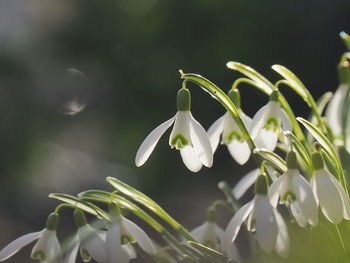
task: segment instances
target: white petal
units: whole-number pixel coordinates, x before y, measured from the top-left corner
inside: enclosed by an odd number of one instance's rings
[[[222,238],[221,245],[222,251],[227,252],[227,250],[230,246],[231,244],[236,238],[241,226],[251,212],[253,207],[253,201],[251,201],[245,205],[238,210],[230,221],[228,225]]]
[[[258,148],[264,148],[268,150],[269,151],[274,151],[274,150],[276,147],[278,140],[279,131],[277,130],[267,130],[264,128],[262,129],[261,129],[258,135],[254,140],[254,142]]]
[[[229,151],[231,155],[236,161],[238,164],[242,165],[246,163],[249,160],[251,152],[249,147],[246,141],[241,142],[236,139],[232,139],[232,141],[228,144],[227,145]]]
[[[178,111],[175,116],[175,119],[174,126],[171,132],[169,139],[169,145],[172,147],[176,147],[176,149],[180,149],[184,146],[188,144],[192,145],[191,144],[190,132],[191,114],[189,111]],[[182,144],[182,141],[178,147],[177,142],[173,142],[173,140],[179,135],[183,137],[183,138],[187,140],[187,144]]]
[[[152,255],[156,254],[156,250],[152,242],[148,236],[141,228],[131,221],[123,217],[122,219],[122,223],[125,227],[126,229],[137,242],[143,250]]]
[[[349,200],[344,189],[337,179],[332,175],[331,174],[330,178],[334,184],[337,188],[339,193],[340,193],[342,199],[343,207],[344,210],[343,211],[344,214],[343,215],[345,219],[350,220],[350,207]]]
[[[268,195],[271,203],[273,207],[276,207],[278,203],[280,191],[281,184],[282,184],[285,177],[283,174],[282,176],[278,177],[271,185],[268,190]]]
[[[297,199],[296,202],[298,202],[300,207],[300,209],[304,216],[311,225],[316,226],[318,222],[318,209],[316,201],[313,193],[311,187],[304,177],[303,178],[300,174],[296,174],[293,178],[293,183],[295,194]]]
[[[240,257],[239,252],[235,244],[236,243],[231,243],[229,249],[228,247],[227,251],[222,251],[225,253],[227,253],[227,256],[231,259],[235,261],[233,262],[242,262]]]
[[[80,241],[78,235],[76,235],[73,239],[69,245],[69,249],[65,256],[63,263],[75,263],[80,244]]]
[[[127,251],[121,247],[121,233],[120,226],[118,222],[112,222],[112,223],[109,227],[106,237],[106,243],[108,258],[109,258],[108,262],[111,263],[128,263],[129,261],[129,255]]]
[[[348,88],[347,89],[347,85],[340,85],[336,92],[335,93],[328,106],[325,114],[327,118],[329,127],[332,129],[333,134],[337,137],[341,135],[342,129],[342,109]]]
[[[284,110],[282,108],[280,116],[282,125],[283,131],[289,131],[291,132],[292,130],[291,123],[288,117],[288,116]]]
[[[330,178],[334,175],[329,174],[324,170],[320,170],[322,171],[317,171],[315,175],[316,191],[321,209],[327,219],[333,223],[337,224],[341,222],[343,218],[343,210],[344,212],[342,200],[339,192],[337,188]]]
[[[219,227],[215,224],[215,232],[217,237],[221,240],[222,236],[223,238],[224,232],[220,227]]]
[[[104,236],[100,234],[102,231],[98,231],[94,229],[88,225],[85,226],[78,229],[78,234],[81,241],[81,247],[88,252],[88,254],[98,262],[106,262],[108,257],[106,249],[105,244]],[[105,233],[104,230],[103,233]]]
[[[220,137],[223,131],[225,118],[227,113],[221,117],[212,124],[208,130],[208,137],[209,137],[212,148],[213,153],[215,152],[217,148],[220,141]]]
[[[60,262],[61,250],[60,245],[58,239],[57,241],[56,231],[45,229],[44,230],[42,234],[37,242],[33,248],[31,254],[32,259],[37,259],[46,262]]]
[[[31,233],[24,235],[18,238],[10,243],[0,251],[0,262],[1,262],[9,258],[19,251],[22,248],[35,240],[40,238],[40,237],[44,231],[43,229],[42,231]]]
[[[125,250],[127,253],[129,257],[129,259],[135,259],[137,256],[136,252],[132,245],[128,244],[127,245],[123,245],[121,246],[123,250]]]
[[[303,214],[300,208],[300,203],[295,201],[290,206],[291,211],[297,222],[301,227],[305,227],[308,221],[307,220]]]
[[[157,127],[148,135],[139,148],[136,155],[135,162],[136,166],[140,166],[144,164],[147,160],[154,149],[160,138],[165,132],[172,124],[174,121],[175,117],[174,117],[170,119],[161,124]]]
[[[191,138],[193,146],[194,149],[201,162],[207,167],[211,167],[213,163],[213,153],[211,144],[208,135],[203,127],[191,116]]]
[[[281,256],[285,258],[287,257],[289,253],[289,249],[290,245],[288,231],[287,227],[282,217],[278,211],[276,210],[278,209],[274,209],[276,220],[278,228],[278,232],[276,244],[275,249],[277,253]]]
[[[183,161],[187,168],[193,172],[197,172],[202,168],[202,164],[198,157],[197,156],[194,150],[191,146],[185,146],[184,148],[180,149],[180,153]]]
[[[243,195],[255,182],[257,178],[260,173],[259,169],[254,169],[244,176],[235,186],[232,191],[234,196],[236,199],[240,199]]]
[[[251,118],[244,113],[241,109],[238,109],[239,114],[242,120],[248,131],[249,131],[250,127],[252,123],[252,118]]]
[[[258,135],[258,134],[262,127],[263,127],[265,118],[264,117],[265,114],[268,109],[268,105],[270,104],[267,104],[261,108],[254,116],[250,126],[249,132],[252,138],[255,139]]]
[[[274,250],[276,243],[278,233],[277,224],[273,208],[269,201],[268,197],[265,195],[256,195],[255,198],[254,205],[256,224],[256,234],[258,242],[260,246],[266,253],[270,253]]]
[[[203,238],[208,228],[208,222],[205,222],[205,223],[197,227],[190,232],[191,236],[196,240],[201,243],[205,242],[204,241]]]

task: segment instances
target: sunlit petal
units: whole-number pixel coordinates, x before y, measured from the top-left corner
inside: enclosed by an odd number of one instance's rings
[[[213,153],[211,144],[208,135],[203,127],[191,116],[191,138],[194,150],[196,154],[202,163],[204,165],[207,167],[211,167],[213,163]]]
[[[106,262],[117,263],[125,263],[129,262],[129,255],[127,251],[121,247],[121,232],[119,223],[115,222],[112,222],[107,232],[106,239],[107,250],[107,254],[109,259],[110,260]],[[96,261],[100,262],[99,260]],[[106,261],[101,261],[104,262]]]
[[[125,227],[126,229],[137,242],[143,250],[152,255],[156,254],[156,250],[152,242],[148,236],[141,228],[131,221],[123,217],[122,219],[122,223]]]
[[[278,231],[277,224],[273,208],[269,201],[268,197],[265,195],[256,195],[254,200],[255,204],[254,204],[256,224],[256,235],[259,245],[265,252],[270,253],[274,250],[276,243]]]
[[[278,203],[280,191],[281,184],[282,184],[285,177],[284,176],[280,176],[271,184],[268,190],[268,195],[271,203],[273,207],[276,207]]]
[[[292,129],[291,123],[290,121],[287,114],[286,113],[282,108],[280,116],[282,125],[283,131],[290,131],[291,133]]]
[[[252,118],[251,118],[244,113],[241,109],[238,109],[239,114],[242,120],[248,131],[249,131],[250,127],[252,123]]]
[[[286,225],[282,217],[278,211],[276,210],[278,209],[274,209],[274,211],[278,228],[278,232],[276,244],[275,249],[277,253],[281,256],[285,258],[288,256],[289,252],[290,243],[289,239],[288,230]]]
[[[147,160],[154,149],[157,143],[161,137],[165,132],[172,124],[174,121],[175,117],[174,117],[170,119],[161,124],[150,133],[143,142],[139,148],[136,155],[135,162],[136,166],[140,166],[144,164]]]
[[[59,258],[61,254],[61,250],[59,242],[57,239],[56,235],[56,231],[45,229],[35,245],[32,250],[31,255],[32,258],[35,259],[42,261],[55,262],[59,262]]]
[[[343,206],[343,215],[345,219],[350,220],[350,207],[349,200],[346,193],[344,189],[337,179],[333,176],[330,176],[330,178],[335,186],[337,187],[338,191],[340,194],[342,200]]]
[[[76,259],[78,252],[80,244],[80,241],[78,235],[76,235],[71,242],[69,246],[70,249],[69,249],[64,258],[64,263],[76,263]]]
[[[268,105],[270,104],[267,104],[261,108],[254,116],[249,129],[250,136],[254,139],[258,136],[259,132],[263,127],[265,118],[264,117],[265,114],[268,108]]]
[[[186,146],[180,150],[180,153],[183,161],[187,168],[193,172],[197,172],[202,168],[202,164],[198,157],[197,156],[194,150],[191,146]]]
[[[237,199],[241,198],[244,194],[255,182],[257,178],[260,173],[259,169],[254,169],[243,177],[235,186],[232,191],[235,198]]]
[[[81,247],[88,252],[90,256],[96,260],[98,262],[106,262],[108,257],[105,245],[105,239],[104,241],[105,235],[103,238],[100,234],[101,231],[98,231],[94,229],[88,225],[85,226],[78,229],[78,234],[81,241]]]
[[[262,129],[261,129],[258,135],[254,140],[255,143],[258,148],[264,148],[268,150],[269,151],[274,151],[274,150],[276,147],[278,140],[279,131],[277,130],[267,130],[264,128]]]
[[[208,137],[209,137],[212,148],[213,153],[215,152],[217,148],[220,141],[220,137],[223,131],[225,118],[226,118],[226,114],[229,114],[227,113],[221,117],[212,124],[208,130]]]
[[[300,203],[295,201],[296,202],[291,203],[290,207],[291,211],[297,222],[299,226],[304,227],[305,227],[308,221],[303,214],[300,208]]]
[[[176,147],[176,149],[180,149],[186,145],[191,144],[190,132],[191,114],[189,111],[178,111],[175,116],[175,118],[174,125],[169,138],[169,145],[172,147]],[[181,136],[181,140],[179,141],[178,135],[179,136]]]
[[[227,145],[229,151],[231,155],[236,161],[238,164],[242,165],[246,163],[249,160],[251,152],[249,147],[246,141],[241,142],[236,139],[232,139],[232,141],[228,144]]]
[[[22,248],[35,240],[39,239],[43,233],[44,231],[43,229],[42,231],[31,233],[24,235],[20,237],[13,241],[3,248],[0,252],[0,261],[3,261],[9,258],[19,251]]]

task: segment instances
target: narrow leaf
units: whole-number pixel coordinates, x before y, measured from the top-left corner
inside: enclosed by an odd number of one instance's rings
[[[287,166],[285,161],[279,156],[273,152],[267,150],[262,148],[258,148],[254,149],[254,154],[258,154],[259,155],[263,158],[270,164],[279,170],[284,173],[287,172]]]
[[[188,241],[189,244],[204,254],[217,260],[221,262],[227,262],[228,258],[221,253],[213,249],[196,242],[192,241]]]

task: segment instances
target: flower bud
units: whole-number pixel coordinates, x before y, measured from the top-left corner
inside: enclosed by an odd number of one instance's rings
[[[349,84],[350,82],[350,64],[348,60],[345,60],[346,61],[341,61],[338,66],[338,72],[339,80],[341,84]],[[350,55],[350,52],[348,56],[347,54],[347,58],[349,59]]]
[[[279,94],[277,89],[275,89],[270,95],[269,101],[270,100],[271,101],[278,102],[278,98]]]
[[[191,107],[191,98],[189,90],[185,88],[183,88],[179,90],[177,94],[177,110],[180,111],[189,111]]]
[[[298,165],[297,164],[297,157],[295,152],[293,151],[291,151],[287,154],[286,159],[288,169],[297,169]]]
[[[74,213],[74,221],[77,227],[82,227],[86,225],[87,225],[87,220],[84,213],[83,212],[79,210],[75,210]]]
[[[237,108],[241,108],[241,106],[240,93],[238,89],[230,89],[227,95],[228,95],[228,96],[234,104],[236,107]]]
[[[257,179],[256,178],[255,187],[255,193],[261,195],[267,195],[268,189],[268,184],[267,179],[265,175],[259,175]]]

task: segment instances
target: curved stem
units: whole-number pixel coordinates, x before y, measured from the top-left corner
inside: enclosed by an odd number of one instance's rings
[[[59,213],[59,212],[61,209],[66,207],[69,208],[75,209],[75,207],[73,205],[65,203],[61,203],[63,204],[60,204],[56,207],[54,211],[55,213]]]

